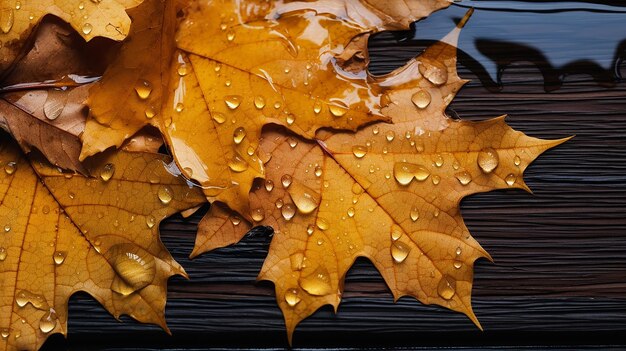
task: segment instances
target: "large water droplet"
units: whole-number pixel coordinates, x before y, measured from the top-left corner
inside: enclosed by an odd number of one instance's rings
[[[173,198],[173,192],[172,188],[167,185],[163,185],[161,186],[160,186],[157,192],[157,195],[160,201],[165,205],[169,204]]]
[[[338,117],[344,116],[347,112],[348,110],[348,106],[344,103],[340,101],[334,101],[328,105],[329,109],[330,112],[333,116]]]
[[[402,185],[408,185],[414,177],[418,181],[424,181],[429,177],[430,173],[424,166],[407,162],[396,162],[394,165],[394,176],[398,183]]]
[[[290,307],[293,307],[297,305],[301,300],[301,299],[298,295],[298,290],[294,288],[290,289],[288,289],[285,293],[285,300]]]
[[[64,262],[67,255],[67,252],[65,251],[56,251],[53,255],[53,260],[56,265],[60,265]]]
[[[301,277],[299,281],[300,286],[308,293],[312,295],[321,296],[326,295],[332,292],[329,273],[324,267],[320,266],[314,271],[310,274],[304,277]]]
[[[254,100],[254,104],[257,109],[262,109],[265,107],[266,103],[264,97],[259,95],[260,96],[256,96]]]
[[[328,220],[327,220],[323,218],[317,218],[316,221],[316,225],[319,229],[323,231],[328,229],[330,225],[329,224]]]
[[[229,168],[234,172],[240,173],[248,169],[248,163],[240,156],[236,154],[235,154],[228,164]]]
[[[273,190],[274,186],[274,182],[272,180],[268,179],[266,180],[265,181],[265,187],[266,191],[271,192]]]
[[[2,338],[3,339],[7,339],[10,335],[10,329],[6,328],[2,328],[1,330],[0,328],[0,335]]]
[[[12,8],[6,8],[0,9],[0,30],[5,34],[9,32],[13,26],[14,22],[14,12]]]
[[[245,128],[241,127],[239,127],[235,129],[233,133],[233,140],[235,143],[236,144],[240,144],[246,136],[246,132]]]
[[[459,182],[463,185],[465,185],[469,184],[472,180],[471,176],[467,171],[463,171],[455,174],[455,176]]]
[[[154,216],[150,215],[146,217],[146,224],[148,228],[153,228],[155,226],[156,222],[156,220]]]
[[[103,167],[100,172],[100,178],[104,181],[106,182],[110,180],[113,176],[115,172],[115,165],[111,163],[106,163]]]
[[[425,90],[421,89],[412,95],[411,100],[416,107],[420,109],[424,109],[425,108],[430,104],[431,100],[431,95]]]
[[[16,162],[10,161],[12,162],[7,162],[4,168],[6,174],[10,175],[14,174],[17,168],[17,166]]]
[[[292,219],[295,216],[296,210],[295,206],[289,203],[287,204],[285,204],[281,209],[281,213],[284,219],[288,221]]]
[[[156,264],[153,256],[141,248],[133,244],[125,243],[112,246],[106,253],[106,257],[117,274],[111,285],[111,289],[123,295],[127,295],[131,293],[147,286],[153,282],[156,271]]]
[[[444,159],[441,154],[437,154],[435,157],[435,159],[434,163],[436,167],[442,167],[444,163]]]
[[[393,241],[390,249],[393,260],[397,263],[401,263],[405,261],[411,250],[410,246],[406,244],[399,241]]]
[[[283,186],[283,187],[287,188],[291,185],[292,181],[292,177],[290,175],[286,174],[284,174],[281,178],[281,183]]]
[[[314,190],[298,182],[294,182],[289,188],[289,194],[294,203],[300,212],[306,214],[313,212],[319,205],[321,198],[320,194]]]
[[[403,236],[403,232],[401,228],[397,225],[393,224],[391,228],[391,237],[393,241],[397,241],[399,239]]]
[[[89,23],[85,23],[82,27],[82,32],[84,35],[88,35],[92,32],[93,28],[93,26]]]
[[[226,120],[226,118],[224,114],[219,112],[212,112],[211,116],[214,121],[219,124],[223,124]]]
[[[19,307],[24,307],[29,303],[37,309],[44,310],[49,310],[49,306],[45,299],[42,295],[36,294],[26,290],[20,290],[16,295],[16,302]]]
[[[352,147],[352,151],[355,157],[359,158],[363,158],[367,153],[367,147],[365,146],[359,145],[355,145]]]
[[[511,173],[506,176],[505,181],[508,186],[512,186],[514,185],[516,181],[516,177],[515,175]]]
[[[413,222],[417,221],[418,218],[419,220],[419,210],[415,205],[413,208],[412,206],[410,213],[410,217]]]
[[[420,62],[418,69],[421,74],[431,83],[438,86],[444,84],[448,80],[448,76],[446,67],[441,63],[429,60]]]
[[[445,300],[449,300],[455,295],[456,291],[456,281],[451,277],[447,275],[444,275],[439,282],[437,290],[438,294]]]
[[[237,109],[240,105],[242,100],[242,97],[238,95],[227,95],[229,96],[225,96],[224,101],[226,105],[229,109],[233,110]]]
[[[45,315],[40,319],[39,328],[42,333],[46,334],[52,331],[56,326],[57,322],[57,318],[55,313],[53,309],[51,309],[48,314]]]
[[[486,173],[490,173],[498,166],[499,162],[499,157],[497,151],[492,148],[487,148],[480,151],[477,157],[477,162],[482,171]]]
[[[0,247],[0,261],[4,261],[6,259],[7,255],[7,251],[4,247]]]
[[[150,95],[152,91],[152,86],[148,81],[144,80],[139,80],[136,85],[135,88],[136,93],[139,98],[143,100],[147,99]]]
[[[395,136],[395,132],[391,130],[390,130],[386,132],[385,137],[388,142],[390,142],[394,140]]]
[[[255,222],[259,222],[263,220],[264,218],[264,210],[261,208],[257,208],[251,211],[251,217]]]

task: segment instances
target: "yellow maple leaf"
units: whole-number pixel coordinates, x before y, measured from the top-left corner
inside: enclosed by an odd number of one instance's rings
[[[48,14],[55,15],[68,23],[87,40],[100,36],[116,40],[123,40],[129,32],[130,20],[126,14],[125,10],[141,4],[142,0],[112,0],[108,1],[94,0],[90,1],[78,0],[38,0],[34,1],[14,0],[0,0],[0,72],[4,71],[12,62],[19,53],[24,43],[32,30],[42,17]]]
[[[528,189],[523,180],[523,171],[539,154],[565,140],[548,141],[529,137],[508,127],[502,117],[481,122],[457,121],[447,118],[444,111],[464,82],[456,73],[456,42],[460,29],[456,28],[451,34],[405,66],[374,82],[384,92],[381,111],[392,117],[395,124],[377,123],[361,129],[356,133],[318,133],[316,141],[309,141],[281,130],[266,130],[260,149],[273,156],[267,164],[264,184],[259,184],[250,194],[250,215],[254,224],[272,226],[275,231],[267,258],[258,278],[274,282],[278,303],[284,314],[289,340],[298,323],[327,303],[337,308],[341,298],[346,273],[358,256],[368,258],[380,272],[396,299],[406,295],[412,296],[426,304],[437,304],[465,314],[480,327],[471,307],[471,294],[474,261],[479,258],[491,258],[464,226],[459,207],[460,199],[471,194],[504,188]],[[210,213],[201,222],[193,256],[214,248],[237,242],[250,225],[218,209],[215,215]]]
[[[36,157],[30,161],[24,157],[16,144],[3,134],[0,146],[0,198],[0,220],[3,230],[0,243],[0,350],[37,349],[50,334],[67,332],[67,303],[73,292],[82,291],[89,293],[116,317],[126,314],[140,321],[159,325],[167,330],[164,318],[167,279],[174,274],[186,275],[183,268],[174,260],[159,239],[158,226],[161,220],[174,213],[197,205],[205,199],[201,193],[167,171],[163,164],[170,161],[167,156],[149,153],[107,152],[90,159],[85,165],[94,178],[62,172]]]

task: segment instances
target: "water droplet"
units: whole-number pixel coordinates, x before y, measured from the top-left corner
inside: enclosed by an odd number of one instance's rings
[[[308,293],[312,295],[321,296],[326,295],[332,292],[332,288],[330,282],[330,277],[328,271],[324,267],[320,266],[314,271],[310,274],[304,277],[301,277],[299,281],[300,286]]]
[[[184,109],[185,108],[183,103],[181,102],[180,102],[175,105],[175,110],[177,113],[181,113]]]
[[[156,220],[154,216],[150,215],[146,217],[146,224],[148,228],[153,228],[155,226],[156,222]]]
[[[289,144],[291,148],[295,148],[298,144],[298,142],[295,138],[291,137],[289,137],[288,140],[288,144]]]
[[[157,192],[158,197],[162,204],[166,205],[170,203],[173,198],[173,191],[170,186],[165,185],[161,185],[163,186],[160,186]]]
[[[242,97],[238,95],[227,95],[229,96],[225,96],[224,101],[226,105],[229,109],[233,110],[237,109],[240,105],[242,100]]]
[[[519,166],[521,163],[521,159],[517,154],[514,158],[514,162],[515,166]]]
[[[92,32],[93,28],[93,27],[90,23],[86,23],[82,26],[82,30],[83,34],[88,35]]]
[[[406,259],[409,254],[411,250],[410,246],[399,241],[393,241],[390,249],[393,260],[397,263],[402,263]]]
[[[12,8],[2,8],[4,9],[0,9],[0,30],[5,34],[9,32],[13,26],[14,22],[14,12]]]
[[[241,222],[241,218],[237,216],[231,216],[230,219],[231,223],[236,226],[240,224]]]
[[[444,163],[444,160],[441,154],[437,154],[435,157],[435,166],[438,167],[442,167]]]
[[[35,309],[45,310],[49,310],[49,306],[46,300],[42,295],[36,294],[26,290],[20,290],[16,295],[16,302],[19,307],[25,307],[29,302]]]
[[[4,247],[0,247],[0,261],[4,261],[6,258],[8,254],[7,251]]]
[[[286,118],[286,121],[288,125],[292,125],[295,121],[295,116],[292,114],[288,114]]]
[[[48,205],[44,205],[42,208],[42,213],[44,214],[48,214],[50,211],[50,207]]]
[[[322,240],[321,238],[317,240],[317,245],[320,246],[322,245],[324,241],[323,242],[323,238]]]
[[[438,185],[439,184],[441,179],[440,176],[436,175],[435,175],[431,178],[432,180],[432,182],[434,185]]]
[[[308,235],[312,235],[314,232],[314,226],[310,224],[310,225],[307,226],[307,233]]]
[[[230,42],[234,40],[235,36],[235,32],[231,30],[230,29],[227,33],[227,40]]]
[[[281,107],[281,103],[278,101],[277,100],[274,104],[274,108],[277,109],[279,109]]]
[[[455,295],[456,291],[456,282],[452,277],[445,275],[444,275],[439,282],[437,290],[438,294],[445,300],[449,300]]]
[[[1,330],[0,328],[0,336],[3,338],[1,339],[6,339],[8,338],[10,334],[10,330],[6,328],[2,328]]]
[[[393,241],[396,241],[402,237],[403,233],[402,229],[398,226],[394,224],[391,228],[391,237]]]
[[[304,255],[302,252],[298,252],[291,255],[290,256],[290,261],[292,270],[297,271],[301,270],[304,267],[302,267],[304,259]]]
[[[212,112],[211,116],[214,121],[219,124],[223,124],[226,120],[226,118],[224,114],[217,112]]]
[[[181,62],[178,67],[177,70],[178,75],[182,77],[186,76],[189,72],[188,68],[186,63],[182,62]]]
[[[235,129],[233,133],[233,140],[235,143],[236,144],[240,144],[246,136],[246,132],[245,128],[241,127],[239,127]]]
[[[479,166],[483,172],[488,173],[492,172],[498,165],[499,161],[499,157],[497,151],[492,148],[487,148],[480,151],[477,157],[477,162]]]
[[[60,265],[64,262],[67,255],[67,252],[65,251],[56,251],[53,255],[53,260],[56,265]]]
[[[394,140],[395,136],[395,132],[391,130],[389,130],[386,134],[385,136],[387,141],[390,142]]]
[[[430,61],[422,61],[418,67],[420,73],[431,83],[438,86],[443,84],[447,81],[448,77],[447,70],[443,64],[428,60]]]
[[[292,219],[295,216],[296,210],[295,206],[291,204],[285,204],[281,209],[281,213],[284,219],[288,221]]]
[[[78,6],[79,10],[84,10],[85,6],[83,2],[80,2]]]
[[[431,95],[425,90],[421,89],[412,95],[411,100],[416,107],[420,109],[424,109],[425,108],[430,104],[431,100]]]
[[[408,185],[414,177],[418,181],[424,181],[429,177],[430,173],[424,166],[416,164],[405,162],[396,162],[394,165],[394,176],[398,183],[402,185]]]
[[[320,113],[322,109],[322,105],[321,101],[317,100],[314,102],[313,109],[313,110],[315,114],[319,114]]]
[[[304,185],[299,182],[294,182],[289,188],[289,194],[292,200],[300,212],[306,214],[313,212],[319,205],[321,198],[320,194],[314,190]]]
[[[462,266],[462,262],[460,261],[454,261],[453,265],[455,269],[460,269]]]
[[[44,104],[43,109],[45,117],[50,120],[54,120],[58,118],[64,110],[65,105],[67,101],[66,97],[61,93],[57,94],[58,91],[48,91],[48,96]]]
[[[8,224],[7,223],[4,227],[4,231],[7,232],[11,231],[11,226]]]
[[[285,202],[281,199],[277,199],[275,203],[275,205],[277,209],[281,209],[283,207],[284,203]]]
[[[463,171],[455,174],[455,176],[459,182],[463,185],[465,185],[469,184],[472,180],[471,176],[467,171]]]
[[[380,131],[380,130],[378,126],[374,126],[374,128],[372,130],[373,135],[378,135]]]
[[[350,207],[349,209],[348,207],[347,213],[350,218],[354,217],[355,213],[355,211],[354,207]]]
[[[106,163],[103,167],[100,172],[100,177],[103,181],[107,182],[111,179],[115,172],[115,165],[111,163]]]
[[[419,220],[419,210],[416,206],[412,207],[410,213],[410,217],[413,222],[417,221],[418,218]]]
[[[16,162],[10,161],[12,162],[7,162],[7,163],[4,167],[5,173],[9,175],[11,175],[15,173],[17,166]]]
[[[461,247],[457,247],[455,251],[455,252],[457,256],[461,255],[462,251]]]
[[[334,116],[337,117],[341,117],[345,115],[347,113],[348,109],[347,105],[346,104],[340,101],[335,101],[328,105],[330,113]]]
[[[515,175],[511,173],[512,174],[507,175],[505,179],[506,184],[509,186],[513,186],[514,185],[516,181],[516,177]]]
[[[253,210],[252,209],[251,216],[254,221],[259,222],[263,220],[264,218],[264,211],[262,208],[258,208]]]
[[[248,169],[248,163],[240,156],[236,154],[235,154],[228,164],[229,168],[234,172],[240,173]]]
[[[143,249],[133,244],[124,243],[112,246],[105,254],[117,275],[113,280],[111,285],[111,289],[125,296],[131,293],[147,286],[153,282],[156,271],[156,265],[154,257]]]
[[[352,147],[352,151],[355,157],[359,158],[363,158],[367,153],[367,147],[360,145],[355,145]]]
[[[149,106],[144,111],[146,118],[150,119],[154,117],[156,114],[156,112],[154,108],[155,107]]]
[[[285,300],[290,307],[293,307],[297,305],[301,300],[301,299],[298,295],[298,290],[294,288],[290,289],[288,289],[285,294]]]
[[[274,183],[273,181],[268,179],[269,180],[265,180],[265,187],[266,191],[270,192],[272,191],[274,187]]]
[[[314,170],[314,173],[316,177],[320,177],[323,173],[323,171],[321,167],[320,166],[316,166]]]
[[[329,223],[326,219],[322,218],[317,218],[316,221],[316,225],[319,229],[323,231],[328,229],[329,227]]]
[[[51,309],[48,314],[45,315],[41,317],[39,324],[39,328],[42,333],[46,334],[52,331],[56,326],[57,322],[57,318],[55,313],[53,309]]]
[[[286,174],[284,174],[281,178],[281,182],[283,186],[283,187],[287,188],[291,185],[292,181],[292,177],[290,175]]]
[[[264,108],[266,104],[265,99],[261,96],[256,96],[254,100],[254,104],[257,109],[262,109]]]
[[[143,100],[147,99],[150,95],[152,91],[152,86],[149,82],[144,80],[139,80],[141,81],[138,81],[135,87],[135,90],[138,97]]]

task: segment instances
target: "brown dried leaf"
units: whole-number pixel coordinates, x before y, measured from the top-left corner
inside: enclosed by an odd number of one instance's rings
[[[382,112],[394,119],[394,124],[373,124],[353,133],[318,132],[318,141],[308,141],[280,130],[264,132],[260,149],[274,157],[267,163],[265,185],[254,188],[250,195],[250,216],[255,224],[272,226],[275,231],[268,256],[258,278],[274,282],[278,303],[284,314],[289,337],[298,323],[324,305],[329,304],[337,308],[340,301],[346,273],[357,257],[368,257],[381,273],[396,299],[406,295],[412,296],[426,304],[437,304],[465,314],[480,327],[471,307],[471,294],[474,261],[479,258],[490,258],[465,227],[459,209],[460,200],[470,194],[504,188],[528,189],[523,180],[523,171],[539,154],[565,140],[548,141],[529,137],[508,127],[503,117],[481,122],[455,121],[445,117],[445,109],[464,82],[456,75],[456,46],[458,28],[441,42],[430,47],[420,56],[395,72],[375,82],[384,91]],[[200,228],[193,255],[237,241],[249,224],[225,225],[227,214],[221,213],[213,218],[209,213]]]
[[[0,195],[3,199],[0,205],[0,220],[5,231],[0,237],[0,342],[0,349],[37,349],[50,334],[67,332],[67,305],[69,297],[77,291],[85,291],[93,296],[116,317],[126,314],[140,321],[159,325],[167,330],[163,310],[165,304],[167,279],[174,274],[186,275],[183,268],[175,262],[160,240],[158,233],[159,222],[171,214],[200,204],[204,197],[194,188],[190,189],[184,181],[169,174],[163,164],[170,161],[167,156],[149,153],[107,152],[87,161],[86,168],[97,178],[88,178],[70,173],[62,173],[36,157],[29,162],[21,153],[18,146],[3,134],[0,146]]]

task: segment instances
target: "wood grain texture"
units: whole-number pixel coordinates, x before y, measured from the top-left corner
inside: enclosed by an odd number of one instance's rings
[[[485,89],[475,75],[466,68],[463,59],[459,68],[461,77],[472,80],[455,99],[451,108],[464,119],[479,120],[507,113],[511,126],[532,136],[550,139],[576,135],[574,139],[544,154],[526,171],[526,181],[535,195],[517,191],[500,191],[473,196],[463,201],[462,212],[470,231],[495,260],[495,264],[480,260],[475,267],[474,309],[485,330],[481,333],[464,316],[433,306],[425,306],[410,298],[403,298],[395,304],[381,277],[367,260],[358,261],[347,277],[344,299],[336,316],[326,307],[301,324],[294,334],[294,346],[313,348],[351,347],[419,347],[448,346],[468,350],[490,347],[558,346],[555,351],[583,345],[593,349],[619,349],[625,346],[623,336],[626,331],[626,81],[611,87],[597,85],[589,75],[568,75],[560,89],[546,94],[541,73],[531,65],[519,64],[508,68],[503,75],[504,88],[499,93]],[[156,327],[141,325],[124,318],[125,323],[118,323],[91,299],[83,295],[76,295],[70,303],[69,341],[55,335],[44,349],[159,349],[254,348],[282,348],[287,346],[282,317],[275,303],[271,283],[254,283],[270,241],[270,232],[261,228],[251,233],[239,244],[189,260],[200,212],[187,220],[176,216],[161,224],[162,240],[187,271],[192,280],[170,279],[166,318],[174,336],[170,337]],[[384,72],[396,67],[420,50],[417,44],[401,44],[388,35],[371,44],[375,72]]]

